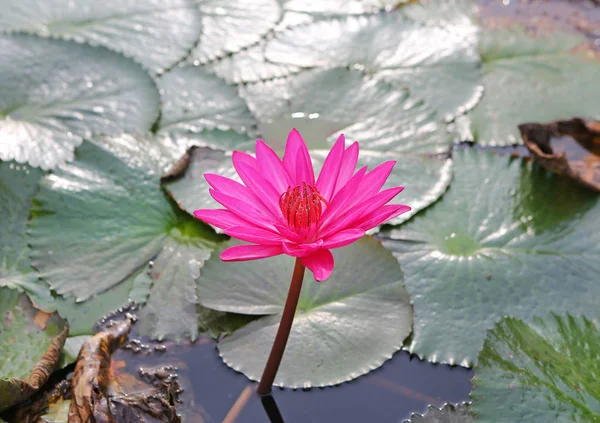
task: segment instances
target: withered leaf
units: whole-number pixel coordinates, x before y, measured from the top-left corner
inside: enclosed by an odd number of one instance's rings
[[[530,123],[519,125],[519,129],[525,144],[538,163],[548,170],[558,174],[567,176],[600,193],[600,122],[578,118],[569,120],[557,121],[546,124]]]

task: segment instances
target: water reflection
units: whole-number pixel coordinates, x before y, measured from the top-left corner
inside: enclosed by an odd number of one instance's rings
[[[242,396],[244,405],[234,419],[236,423],[276,422],[291,422],[314,423],[338,421],[359,422],[397,422],[410,417],[411,413],[424,413],[429,405],[442,406],[445,402],[456,403],[467,401],[471,386],[472,370],[444,365],[434,365],[410,356],[407,352],[399,352],[379,369],[351,382],[334,387],[305,390],[274,389],[272,397],[262,399],[254,393],[255,383],[250,384],[245,376],[227,367],[218,356],[214,341],[205,339],[190,345],[169,345],[167,354],[162,357],[177,363],[181,373],[181,382],[185,381],[189,386],[185,387],[188,400],[184,401],[183,407],[193,404],[195,413],[202,415],[204,423],[221,423]],[[144,363],[137,362],[138,367]]]
[[[270,421],[270,423],[284,423],[283,418],[275,401],[272,395],[268,395],[261,398],[261,402]]]

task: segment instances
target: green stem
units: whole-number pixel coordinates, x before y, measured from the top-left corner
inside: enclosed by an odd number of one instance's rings
[[[282,316],[272,349],[257,389],[257,393],[262,396],[268,395],[271,391],[272,385],[281,362],[291,329],[299,298],[302,286],[302,283],[305,271],[305,267],[297,257],[295,264],[294,270]]]

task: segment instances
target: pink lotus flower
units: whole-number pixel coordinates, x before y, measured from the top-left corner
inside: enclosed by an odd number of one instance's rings
[[[385,205],[403,190],[403,186],[380,191],[396,161],[388,161],[367,172],[366,166],[355,172],[359,149],[357,142],[345,149],[344,135],[340,136],[327,157],[316,181],[308,149],[299,132],[294,129],[289,133],[283,160],[262,140],[256,140],[256,158],[243,152],[235,151],[232,158],[233,164],[243,184],[216,174],[208,173],[204,175],[211,187],[210,193],[214,199],[227,209],[204,209],[193,212],[197,218],[222,229],[230,236],[252,244],[229,247],[220,255],[223,261],[238,261],[251,260],[286,254],[300,259],[302,264],[312,271],[316,280],[320,282],[328,278],[333,270],[334,260],[331,249],[345,246],[364,236],[366,231],[411,209],[405,205]]]

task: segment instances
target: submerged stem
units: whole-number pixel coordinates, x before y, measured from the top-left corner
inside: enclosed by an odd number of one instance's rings
[[[282,359],[291,329],[302,286],[302,283],[305,271],[305,267],[301,262],[297,257],[291,282],[279,327],[266,365],[257,389],[257,393],[262,396],[267,395],[271,392],[271,388]]]

